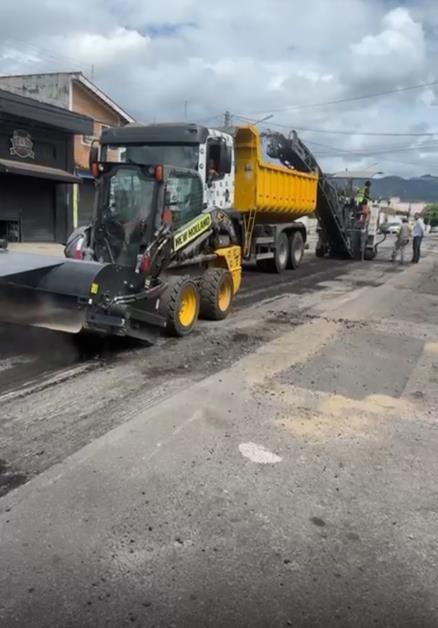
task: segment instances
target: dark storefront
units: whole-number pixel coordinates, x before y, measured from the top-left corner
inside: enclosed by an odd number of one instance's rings
[[[82,181],[74,175],[73,138],[75,134],[92,134],[93,124],[92,119],[34,100],[0,90],[0,238],[5,237],[10,240],[31,241],[49,241],[64,242],[73,227],[73,211],[74,197],[72,184]]]
[[[90,224],[94,205],[95,189],[95,180],[89,170],[77,169],[76,174],[83,180],[78,190],[78,200],[77,223],[78,226],[85,226]]]

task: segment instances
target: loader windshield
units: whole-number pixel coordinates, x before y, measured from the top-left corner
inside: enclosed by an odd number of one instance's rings
[[[166,164],[176,167],[194,170],[198,170],[199,145],[165,144],[154,143],[149,144],[122,146],[117,146],[107,145],[102,147],[102,160],[107,162],[126,163],[130,163],[142,165],[155,164]]]
[[[104,201],[102,209],[102,219],[115,261],[117,263],[131,267],[135,265],[139,249],[152,225],[154,218],[154,210],[157,184],[154,178],[147,177],[142,173],[140,168],[134,167],[121,167],[109,174],[105,187]]]

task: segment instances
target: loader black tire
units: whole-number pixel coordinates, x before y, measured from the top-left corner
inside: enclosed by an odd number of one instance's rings
[[[231,308],[233,297],[233,280],[230,272],[224,269],[218,268],[207,269],[201,279],[200,286],[201,301],[200,310],[200,316],[205,319],[210,320],[222,320],[226,318]]]
[[[191,333],[198,319],[200,307],[200,296],[197,284],[187,276],[174,276],[167,279],[167,287],[161,299],[160,310],[162,314],[166,317],[167,325],[166,329],[169,335],[180,337],[186,336]]]
[[[289,248],[288,269],[296,269],[301,264],[304,254],[304,247],[305,247],[303,235],[300,231],[294,231],[290,237],[289,244]]]

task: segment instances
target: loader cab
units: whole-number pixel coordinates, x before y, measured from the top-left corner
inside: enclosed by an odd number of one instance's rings
[[[137,256],[142,247],[152,236],[157,219],[159,204],[159,193],[161,182],[157,179],[155,167],[142,168],[134,164],[119,164],[99,163],[100,172],[96,182],[96,200],[94,222],[94,231],[95,251],[97,259],[101,261],[110,261],[124,266],[135,267]]]
[[[135,267],[138,255],[143,252],[151,241],[158,228],[165,222],[174,231],[201,213],[203,208],[203,189],[201,180],[196,171],[159,165],[141,165],[123,162],[123,155],[121,162],[100,161],[99,166],[94,226],[94,240],[96,257],[101,261],[111,261],[124,266]],[[110,157],[107,151],[104,157]],[[117,158],[113,153],[112,158]]]

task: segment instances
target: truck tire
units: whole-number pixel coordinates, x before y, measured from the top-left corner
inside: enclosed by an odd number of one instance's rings
[[[201,302],[200,305],[200,316],[205,319],[212,320],[222,320],[226,318],[230,310],[233,297],[233,283],[231,273],[225,269],[217,268],[212,268],[207,270],[201,278],[200,287]]]
[[[302,233],[299,231],[294,231],[291,235],[289,243],[289,251],[288,268],[295,269],[300,265],[304,255],[304,239]]]
[[[261,260],[257,262],[258,268],[264,272],[276,273],[280,274],[288,267],[289,253],[289,240],[286,232],[282,232],[276,237],[274,256],[272,259]]]
[[[198,287],[195,282],[185,275],[181,277],[169,277],[167,284],[167,288],[162,297],[160,306],[160,310],[166,318],[167,324],[166,330],[170,335],[182,337],[191,333],[195,325],[198,318],[200,306],[200,296]]]

